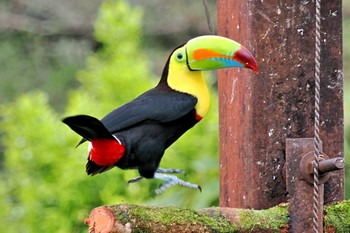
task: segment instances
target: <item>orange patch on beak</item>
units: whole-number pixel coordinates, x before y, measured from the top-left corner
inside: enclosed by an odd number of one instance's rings
[[[226,56],[211,50],[205,49],[198,49],[193,52],[193,58],[198,61],[201,60],[212,58],[231,58],[233,57]]]

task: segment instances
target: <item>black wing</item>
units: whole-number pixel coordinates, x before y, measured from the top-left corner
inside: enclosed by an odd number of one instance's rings
[[[169,122],[177,119],[192,111],[197,103],[197,98],[191,95],[167,89],[154,88],[146,92],[130,102],[114,110],[103,118],[101,121],[110,132],[113,133],[131,126],[138,123],[148,120],[153,120],[161,122]]]

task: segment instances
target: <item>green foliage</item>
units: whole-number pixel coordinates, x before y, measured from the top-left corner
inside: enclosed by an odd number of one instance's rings
[[[146,61],[148,58],[144,57],[141,50],[138,45],[140,41],[140,24],[142,15],[140,9],[133,9],[131,12],[129,8],[124,2],[116,3],[113,1],[106,1],[101,7],[101,12],[95,24],[95,36],[98,41],[102,43],[102,49],[88,58],[87,63],[87,68],[78,74],[78,78],[81,83],[81,87],[70,94],[68,106],[68,114],[75,113],[86,113],[101,117],[113,109],[135,97],[151,87],[150,82],[151,81]]]
[[[158,187],[160,181],[144,180],[128,186],[126,181],[138,175],[136,171],[123,171],[119,169],[113,169],[104,174],[90,177],[85,174],[85,167],[87,152],[87,145],[83,145],[76,149],[74,148],[80,137],[61,122],[61,116],[53,110],[49,103],[49,95],[40,91],[20,95],[15,102],[1,106],[0,110],[2,119],[0,126],[4,133],[2,139],[5,146],[3,166],[0,176],[0,219],[6,222],[6,232],[78,232],[87,231],[83,222],[92,208],[101,205],[124,203],[150,203],[160,205],[178,205],[197,208],[217,204],[218,200],[217,101],[213,95],[212,108],[209,115],[202,122],[173,145],[166,153],[161,165],[166,168],[178,168],[186,170],[186,175],[181,177],[191,182],[201,184],[204,193],[180,187],[174,187],[161,196],[153,197],[153,190]],[[77,75],[81,85],[77,89],[70,91],[65,116],[77,114],[89,114],[97,117],[101,117],[116,107],[130,100],[150,88],[158,81],[150,74],[146,60],[153,57],[145,57],[138,45],[140,41],[140,28],[142,13],[139,9],[131,9],[125,1],[107,1],[102,4],[95,26],[95,37],[103,44],[102,49],[88,58],[86,68]]]
[[[0,36],[0,40],[3,39],[0,44],[0,68],[1,72],[0,89],[0,105],[15,99],[17,95],[35,88],[39,88],[46,89],[50,98],[50,103],[56,108],[62,109],[65,101],[62,100],[62,95],[68,85],[76,85],[76,81],[72,79],[77,69],[83,66],[82,60],[87,54],[87,49],[88,45],[82,41],[78,41],[73,39],[59,38],[53,42],[46,38],[36,35],[21,33],[11,35],[5,34]]]
[[[64,137],[64,130],[61,126],[56,115],[48,106],[47,97],[41,92],[24,95],[19,97],[15,104],[7,105],[1,108],[4,118],[0,126],[6,134],[4,140],[6,147],[4,164],[5,168],[1,178],[1,203],[2,208],[0,212],[2,220],[7,219],[8,232],[70,232],[77,221],[87,213],[85,208],[80,209],[79,203],[97,203],[91,195],[80,195],[86,193],[97,194],[92,192],[93,188],[83,177],[83,170],[78,165],[83,156],[70,156],[75,152],[66,145],[74,142],[68,137]]]

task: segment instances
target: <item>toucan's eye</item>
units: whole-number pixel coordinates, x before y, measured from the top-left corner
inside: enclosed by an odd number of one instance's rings
[[[178,61],[182,61],[184,57],[182,53],[178,53],[176,57],[176,58]]]

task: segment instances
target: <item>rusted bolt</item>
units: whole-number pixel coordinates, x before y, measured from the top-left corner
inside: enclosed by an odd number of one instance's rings
[[[340,157],[338,157],[336,158],[328,159],[320,161],[319,164],[319,169],[320,173],[326,173],[331,171],[340,170],[344,168],[345,166],[344,159]]]
[[[336,158],[329,159],[327,155],[323,154],[322,153],[319,157],[319,184],[323,184],[329,179],[330,175],[330,171],[340,170],[344,168],[345,164],[344,163],[344,159],[340,157]],[[300,178],[312,184],[313,182],[313,169],[314,153],[315,152],[311,151],[304,155],[299,165],[301,176]]]

